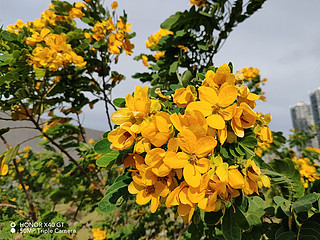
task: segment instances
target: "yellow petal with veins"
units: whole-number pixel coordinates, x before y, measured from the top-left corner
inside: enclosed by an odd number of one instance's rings
[[[210,160],[206,158],[202,158],[198,160],[196,164],[198,164],[195,167],[198,172],[202,173],[202,174],[207,172],[210,168]]]
[[[224,129],[225,127],[225,120],[218,114],[213,114],[208,117],[207,118],[207,124],[211,127],[217,129]]]
[[[219,99],[218,104],[219,106],[224,108],[229,106],[232,104],[233,104],[237,97],[238,92],[235,86],[231,85],[228,85],[219,90],[218,99]]]
[[[195,145],[196,146],[195,149],[194,153],[198,156],[196,157],[204,157],[206,156],[213,151],[217,144],[217,142],[214,137],[208,136],[206,136],[198,139]]]
[[[244,186],[244,179],[242,174],[236,169],[229,169],[228,178],[228,182],[232,188],[237,189],[242,189]]]
[[[200,88],[199,86],[199,95],[200,101],[204,101],[209,103],[213,106],[216,106],[214,105],[218,104],[218,97],[214,89],[205,86],[201,86]]]
[[[195,148],[195,144],[197,140],[196,136],[191,131],[187,129],[183,129],[178,135],[179,143],[179,147],[185,152],[189,154],[191,154],[194,152]]]
[[[163,160],[164,163],[169,167],[173,169],[178,169],[182,168],[187,164],[189,159],[188,155],[182,152],[177,153],[169,151],[166,154],[166,155]]]
[[[159,203],[159,197],[157,197],[151,196],[151,213],[157,212],[155,211],[158,209]]]
[[[212,105],[209,103],[205,101],[198,101],[196,102],[192,102],[187,106],[186,111],[200,111],[205,117],[210,115],[212,112]]]
[[[148,203],[151,199],[151,194],[147,194],[147,193],[146,189],[144,189],[138,193],[136,197],[136,201],[139,205],[143,205]]]
[[[192,186],[193,187],[198,187],[200,184],[201,178],[201,174],[196,170],[194,166],[189,163],[184,167],[183,172],[183,174],[184,178],[188,185]]]

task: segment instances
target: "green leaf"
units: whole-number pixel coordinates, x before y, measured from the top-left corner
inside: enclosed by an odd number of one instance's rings
[[[161,28],[170,30],[178,21],[180,17],[181,13],[179,12],[175,13],[177,14],[172,15],[161,24]]]
[[[179,84],[171,84],[170,86],[170,90],[171,88],[174,92],[176,89],[183,88],[183,86]]]
[[[220,152],[224,158],[229,158],[229,156],[228,152],[224,147],[220,146]]]
[[[248,159],[256,154],[249,148],[243,145],[242,144],[241,142],[239,143],[242,148],[244,149],[245,153],[246,154]]]
[[[283,232],[276,236],[275,240],[295,240],[296,238],[296,234],[294,232],[290,231],[286,232]]]
[[[204,215],[204,220],[207,225],[214,225],[220,220],[223,215],[223,213],[221,210],[217,212],[205,212]]]
[[[192,73],[190,73],[192,72],[188,70],[186,71],[182,74],[181,81],[184,87],[188,87],[187,86],[190,82],[193,77]]]
[[[305,222],[302,225],[300,229],[300,231],[298,235],[298,240],[319,240],[320,238],[320,213],[315,213]]]
[[[223,236],[224,236],[226,240],[240,240],[241,238],[241,228],[236,224],[234,219],[235,215],[233,212],[233,208],[231,207],[229,207],[226,211],[223,218],[222,223],[222,228]]]
[[[245,153],[238,144],[236,144],[235,149],[235,150],[238,154],[242,156],[246,154]]]
[[[115,98],[113,101],[113,103],[116,107],[123,108],[125,107],[125,99],[123,98]]]
[[[189,226],[188,231],[190,234],[191,232],[191,239],[201,239],[201,238],[203,235],[204,226],[202,222],[202,221],[197,224],[193,223]]]
[[[170,66],[169,71],[169,75],[176,73],[177,69],[178,69],[179,61],[174,61]]]
[[[96,161],[96,165],[100,166],[101,167],[106,167],[111,161],[116,159],[118,157],[119,153],[119,151],[114,151],[107,153],[103,155],[99,158]]]
[[[36,68],[35,71],[35,76],[39,79],[45,76],[46,72],[46,69],[40,68]]]
[[[241,140],[241,144],[248,147],[253,147],[257,146],[257,142],[256,138],[249,136],[250,137],[245,137],[245,138]]]
[[[237,206],[234,206],[235,211],[234,216],[234,220],[237,225],[242,229],[244,230],[248,230],[250,227],[249,223],[244,215],[241,211]]]
[[[275,196],[274,198],[274,202],[276,203],[279,208],[280,206],[282,210],[287,216],[291,216],[292,215],[290,210],[291,206],[291,202],[287,200],[280,196]]]
[[[15,158],[18,153],[20,145],[17,145],[17,146],[10,148],[7,152],[5,158],[5,163],[7,164],[12,160]]]
[[[235,150],[235,145],[233,144],[232,143],[229,147],[229,151],[231,155],[235,158],[239,157],[238,156],[236,151]]]
[[[110,148],[111,143],[108,141],[109,140],[105,138],[97,142],[94,146],[94,151],[99,154],[104,154],[108,153],[112,151]]]
[[[293,209],[298,213],[299,212],[309,211],[312,207],[312,203],[313,203],[318,200],[319,196],[315,193],[313,193],[304,196],[296,201],[292,204]]]
[[[131,178],[127,172],[126,174],[119,176],[115,181],[107,190],[104,197],[100,202],[98,206],[99,210],[105,213],[110,213],[117,209],[117,204],[119,204],[118,200],[122,197],[126,197],[129,194],[127,188],[131,180]]]
[[[295,168],[294,164],[291,159],[280,159],[282,160],[275,159],[268,164],[271,168],[265,173],[270,177],[271,177],[273,182],[279,185],[285,198],[290,199],[293,197],[299,198],[303,196],[305,190],[302,182],[301,181],[301,177],[299,171]]]

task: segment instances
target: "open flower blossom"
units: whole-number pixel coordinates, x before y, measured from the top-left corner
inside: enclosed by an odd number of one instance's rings
[[[155,212],[163,202],[169,208],[177,205],[177,214],[181,216],[186,223],[190,222],[197,206],[205,212],[224,210],[226,202],[230,202],[241,193],[248,195],[255,193],[259,194],[259,189],[263,187],[270,187],[270,180],[252,159],[234,158],[230,155],[227,160],[221,153],[221,149],[228,145],[237,144],[250,133],[255,135],[259,143],[272,143],[272,134],[268,126],[271,119],[269,115],[258,114],[254,111],[255,101],[260,97],[252,92],[232,72],[227,64],[224,64],[214,71],[210,69],[205,75],[205,79],[200,86],[190,85],[176,89],[174,93],[164,95],[159,88],[154,91],[157,98],[151,98],[149,94],[149,88],[137,86],[133,95],[128,94],[125,99],[125,107],[118,110],[112,114],[111,119],[117,127],[108,134],[108,139],[111,143],[111,148],[116,150],[129,151],[128,155],[124,161],[124,165],[132,173],[132,181],[129,186],[129,192],[136,195],[136,202],[141,205],[151,202],[151,213]]]

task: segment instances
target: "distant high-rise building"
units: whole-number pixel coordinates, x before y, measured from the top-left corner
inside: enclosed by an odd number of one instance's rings
[[[314,124],[318,126],[317,138],[319,143],[320,143],[320,87],[319,87],[313,91],[309,93],[311,104],[312,111],[314,120]]]
[[[309,126],[314,125],[315,125],[315,122],[311,105],[303,102],[300,102],[295,105],[296,106],[290,107],[291,116],[294,129],[298,129],[297,130],[309,132]],[[318,138],[314,138],[310,141],[312,142],[307,143],[307,146],[317,147],[318,148],[319,146],[318,141],[319,143]]]

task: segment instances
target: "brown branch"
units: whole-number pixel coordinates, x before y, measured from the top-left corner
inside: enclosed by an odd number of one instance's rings
[[[17,209],[20,209],[18,210],[13,210],[21,216],[21,217],[25,218],[27,215],[25,212],[16,206],[11,204],[2,204],[1,202],[0,207],[9,207]],[[23,214],[20,212],[21,210],[23,213]]]
[[[38,129],[42,134],[45,137],[56,147],[69,158],[69,160],[75,164],[76,166],[89,181],[100,191],[100,192],[104,197],[104,192],[102,189],[95,180],[91,178],[88,174],[78,162],[70,155],[68,151],[67,151],[62,147],[52,138],[49,135],[42,131],[42,129],[39,124],[40,123],[36,122],[34,118],[26,111],[30,121],[35,125],[36,129]],[[26,109],[26,108],[23,103],[21,103],[24,108]]]
[[[29,208],[31,219],[34,222],[38,221],[37,220],[35,209],[32,198],[31,198],[29,193],[26,188],[24,184],[23,179],[19,171],[18,166],[18,165],[15,158],[14,157],[13,161],[17,175],[20,185],[21,185],[24,192],[26,196],[27,200],[29,204],[30,210]],[[7,141],[6,140],[3,136],[0,136],[1,139],[5,145],[8,150],[11,148]]]
[[[89,187],[89,185],[88,183],[84,191],[80,202],[75,213],[73,220],[75,223],[77,215],[80,210],[82,203],[85,198],[85,196]]]
[[[80,118],[78,113],[76,113],[78,125],[79,127],[81,136],[83,140],[83,142],[87,143],[86,140],[85,136],[84,135],[83,128],[81,123]]]

